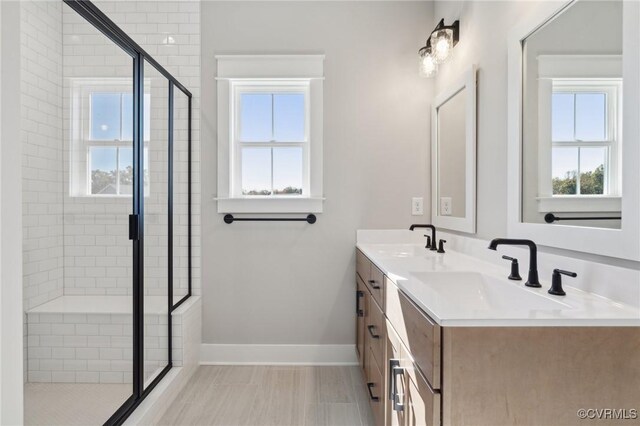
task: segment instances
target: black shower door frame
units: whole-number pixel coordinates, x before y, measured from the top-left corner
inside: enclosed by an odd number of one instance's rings
[[[71,8],[133,58],[133,162],[134,166],[133,189],[133,213],[129,218],[129,236],[133,246],[133,358],[133,385],[132,394],[107,421],[105,425],[121,425],[126,419],[172,368],[172,327],[171,312],[192,295],[192,234],[191,230],[192,178],[191,173],[192,151],[192,93],[89,0],[62,0]],[[144,65],[146,61],[168,80],[168,218],[168,319],[168,345],[167,364],[148,386],[144,387],[144,219],[144,185],[143,181],[144,159],[143,125],[144,121]],[[173,123],[174,91],[177,87],[188,99],[188,182],[188,223],[188,293],[177,302],[173,302],[173,149]]]

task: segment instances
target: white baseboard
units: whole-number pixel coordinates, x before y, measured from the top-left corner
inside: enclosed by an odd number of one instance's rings
[[[357,365],[355,345],[265,345],[207,344],[202,344],[200,361],[200,365]]]

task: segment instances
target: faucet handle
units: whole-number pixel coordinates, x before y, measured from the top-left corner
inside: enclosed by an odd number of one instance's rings
[[[431,248],[431,236],[424,234],[424,237],[426,237],[426,243],[425,248]]]
[[[511,272],[509,276],[508,275],[508,279],[513,280],[518,280],[518,281],[522,280],[522,279],[519,273],[519,265],[518,260],[519,259],[504,255],[502,257],[503,259],[511,261]]]
[[[566,271],[567,270],[554,269],[552,276],[552,283],[551,287],[548,291],[549,294],[563,296],[567,293],[563,290],[562,283],[562,275],[564,275],[575,278],[578,275],[574,272]]]
[[[444,243],[448,242],[447,241],[443,239],[440,239],[439,242],[437,252],[440,253],[445,253],[444,247]],[[434,245],[435,247],[435,243],[434,241]]]

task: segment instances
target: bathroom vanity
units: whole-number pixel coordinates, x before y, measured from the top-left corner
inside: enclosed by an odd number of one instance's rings
[[[523,282],[507,280],[507,269],[449,249],[445,255],[427,250],[421,244],[359,243],[356,252],[356,280],[357,354],[369,392],[376,425],[499,425],[528,424],[532,425],[577,424],[584,421],[578,414],[579,409],[618,409],[608,421],[613,424],[638,412],[640,401],[640,316],[637,308],[572,288],[567,289],[567,296],[552,296],[547,293],[548,277],[544,277],[542,289],[525,288]]]

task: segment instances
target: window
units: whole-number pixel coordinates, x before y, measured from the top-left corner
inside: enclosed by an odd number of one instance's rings
[[[233,137],[234,151],[234,167],[236,171],[236,179],[233,184],[234,195],[240,197],[299,197],[308,194],[308,147],[310,143],[307,129],[308,117],[308,85],[282,83],[278,86],[252,85],[243,84],[234,86],[235,122]]]
[[[218,66],[218,204],[218,213],[320,213],[322,209],[322,149],[323,55],[251,56],[225,56],[217,56]]]
[[[87,194],[95,196],[104,195],[131,195],[133,186],[133,100],[132,93],[90,92],[90,102],[89,139],[86,144],[88,158],[87,177],[88,186]],[[144,119],[143,130],[145,143],[149,141],[150,125],[150,94],[144,94]],[[145,168],[144,180],[145,184],[145,192],[148,193],[148,148],[145,148],[144,158]]]
[[[551,105],[552,178],[553,196],[619,195],[618,162],[619,130],[617,110],[620,82],[615,80],[564,81],[556,78],[553,82],[553,91]]]
[[[130,79],[107,78],[103,79],[88,79],[81,78],[71,80],[69,144],[69,194],[74,197],[131,197],[133,184],[133,97]],[[145,93],[143,99],[143,110],[144,168],[143,175],[145,194],[149,195],[150,190],[149,173],[149,149],[151,130],[151,99],[149,82],[145,81]]]

